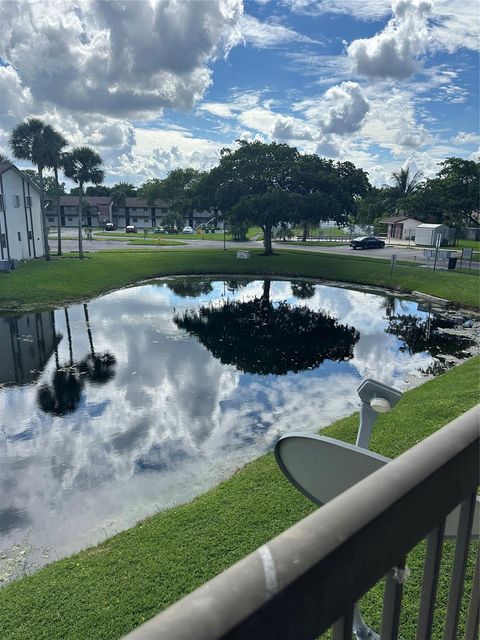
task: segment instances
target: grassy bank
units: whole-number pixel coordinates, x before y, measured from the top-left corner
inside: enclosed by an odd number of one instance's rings
[[[268,454],[241,469],[227,481],[188,504],[157,514],[96,547],[55,563],[0,590],[0,636],[3,640],[116,639],[198,586],[311,512],[313,506],[289,485],[277,468],[272,454]],[[477,403],[480,358],[474,358],[444,375],[406,393],[400,403],[390,413],[381,415],[375,428],[371,444],[373,450],[390,457],[398,455]],[[401,636],[408,640],[413,639],[424,547],[420,547],[410,554],[408,561],[412,574],[405,587]],[[359,418],[356,414],[327,427],[322,433],[350,442],[354,441]],[[379,585],[365,597],[362,607],[368,621],[378,628],[381,613],[382,591]],[[447,543],[438,596],[440,616],[446,600],[453,545]],[[432,637],[442,637],[437,625]]]
[[[236,258],[236,250],[162,250],[131,250],[91,253],[82,261],[75,255],[53,258],[50,263],[43,260],[30,261],[11,273],[0,273],[0,310],[4,312],[17,312],[62,306],[97,296],[107,291],[134,283],[142,279],[158,276],[177,274],[230,274],[302,276],[321,279],[380,286],[408,292],[417,291],[451,300],[461,305],[479,308],[478,274],[464,274],[453,272],[435,272],[410,264],[399,264],[391,277],[389,262],[362,256],[342,256],[283,250],[274,256],[266,257],[259,252],[252,252],[250,260],[240,260]]]

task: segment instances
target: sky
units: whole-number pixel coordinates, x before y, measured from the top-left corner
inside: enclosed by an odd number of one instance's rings
[[[480,9],[477,0],[108,0],[0,0],[0,152],[8,153],[8,135],[21,119],[32,116],[43,118],[64,133],[72,145],[92,145],[104,158],[107,185],[123,180],[139,185],[150,177],[164,178],[172,169],[191,166],[203,170],[217,165],[222,147],[235,148],[238,139],[282,142],[336,161],[349,161],[368,172],[371,183],[379,186],[390,181],[392,172],[408,166],[430,178],[439,170],[438,163],[450,156],[479,159],[479,58]]]

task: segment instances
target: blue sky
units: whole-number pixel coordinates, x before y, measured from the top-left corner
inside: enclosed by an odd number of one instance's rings
[[[43,117],[63,131],[73,144],[90,144],[104,156],[109,184],[124,178],[138,184],[151,177],[162,177],[178,166],[212,167],[217,161],[222,146],[235,147],[235,139],[287,142],[303,151],[343,161],[350,160],[367,171],[373,184],[385,184],[392,172],[408,164],[428,177],[438,171],[438,162],[450,156],[479,158],[478,75],[479,11],[475,0],[282,0],[131,0],[113,3],[106,0],[50,1],[4,0],[0,5],[0,23],[7,26],[0,43],[0,149],[5,150],[9,131],[22,118],[32,115]]]

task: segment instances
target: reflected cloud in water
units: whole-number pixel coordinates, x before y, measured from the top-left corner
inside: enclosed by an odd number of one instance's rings
[[[428,340],[423,350],[411,350],[406,332],[397,334],[399,317],[412,316],[419,331],[429,316],[413,300],[389,300],[385,296],[309,283],[278,281],[208,281],[186,278],[120,290],[89,303],[46,314],[33,314],[19,318],[0,318],[0,483],[2,510],[0,514],[0,551],[28,537],[35,546],[52,548],[60,556],[103,539],[106,533],[124,529],[155,510],[190,499],[232,473],[238,466],[272,448],[277,438],[286,432],[300,429],[312,432],[357,408],[356,388],[365,374],[404,388],[406,380],[438,362],[428,351]],[[208,309],[206,339],[192,328],[191,336],[178,319],[201,318],[201,308]],[[270,327],[283,325],[283,339],[262,343],[257,324],[264,320]],[[312,330],[295,333],[295,321],[302,315],[309,320]],[[294,358],[285,346],[288,341],[297,346]],[[268,359],[259,353],[262,345],[271,350]],[[330,340],[322,343],[321,334],[330,331]]]

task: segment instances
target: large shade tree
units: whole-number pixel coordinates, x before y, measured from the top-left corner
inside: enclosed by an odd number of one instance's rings
[[[19,123],[14,129],[10,137],[10,145],[15,158],[29,161],[37,167],[40,196],[41,210],[46,259],[50,261],[50,254],[48,242],[48,232],[45,217],[45,196],[44,173],[45,169],[54,167],[61,149],[67,141],[52,126],[37,118],[29,118]]]
[[[104,179],[104,171],[102,167],[103,162],[101,156],[91,148],[86,146],[78,147],[63,155],[63,164],[65,176],[77,184],[79,189],[78,218],[78,236],[79,258],[83,259],[82,226],[82,211],[83,191],[85,184],[90,183],[97,185],[102,183]]]
[[[359,338],[359,332],[353,327],[343,325],[330,315],[312,310],[305,306],[293,306],[285,302],[273,303],[270,299],[270,280],[265,280],[262,297],[247,301],[227,300],[222,306],[208,305],[178,313],[174,317],[174,321],[178,326],[197,338],[214,356],[224,364],[232,365],[243,372],[262,375],[283,375],[317,367],[326,359],[343,361],[353,358],[353,348]]]
[[[239,141],[237,150],[222,149],[220,163],[210,171],[207,178],[200,181],[201,195],[199,199],[205,207],[220,211],[234,222],[241,219],[260,226],[263,230],[265,254],[271,255],[272,226],[293,217],[293,204],[284,197],[292,193],[292,170],[298,156],[298,150],[285,144]],[[274,208],[279,207],[278,216]]]

